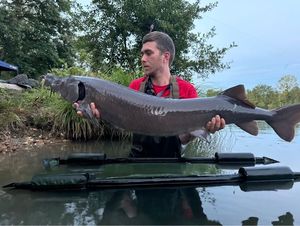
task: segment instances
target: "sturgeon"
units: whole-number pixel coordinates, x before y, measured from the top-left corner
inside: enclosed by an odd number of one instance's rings
[[[292,141],[295,135],[295,126],[300,120],[300,104],[291,105],[272,110],[268,110],[256,107],[247,98],[244,86],[240,85],[227,89],[214,97],[186,99],[180,99],[160,98],[132,90],[124,86],[105,80],[99,78],[82,76],[59,77],[49,74],[44,77],[46,86],[50,86],[52,90],[58,92],[63,98],[72,103],[79,102],[81,110],[86,117],[95,120],[89,106],[92,101],[97,107],[101,109],[101,118],[116,127],[129,131],[140,134],[155,136],[172,136],[186,133],[199,134],[198,132],[204,129],[208,121],[217,114],[226,120],[226,124],[234,124],[251,135],[258,135],[258,128],[256,120],[262,120],[268,123],[281,138],[286,141]]]

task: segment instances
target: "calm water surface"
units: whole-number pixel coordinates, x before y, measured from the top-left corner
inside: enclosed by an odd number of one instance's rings
[[[78,225],[125,224],[209,224],[226,225],[230,224],[239,225],[253,224],[262,225],[286,225],[291,224],[300,225],[300,181],[284,189],[246,192],[241,190],[239,186],[228,186],[204,188],[200,187],[164,189],[130,190],[107,190],[86,192],[36,192],[17,190],[0,190],[0,224],[71,224]],[[182,175],[232,173],[237,171],[230,169],[223,169],[214,165],[184,164],[150,164],[112,165],[82,168],[69,166],[61,166],[46,170],[42,165],[42,159],[54,157],[66,157],[69,153],[80,152],[106,152],[110,157],[126,156],[130,147],[129,143],[111,142],[100,143],[78,143],[54,145],[32,150],[0,156],[0,177],[1,185],[19,181],[29,181],[34,174],[45,173],[80,172],[95,172],[103,177],[112,176],[178,174]],[[223,152],[253,152],[257,157],[266,156],[281,161],[275,166],[289,166],[294,172],[300,172],[300,129],[292,143],[282,141],[271,129],[267,128],[262,129],[257,137],[251,136],[234,127],[228,127],[220,133],[215,141],[203,151],[198,148],[196,143],[188,147],[185,155],[190,156],[212,156],[216,151]]]

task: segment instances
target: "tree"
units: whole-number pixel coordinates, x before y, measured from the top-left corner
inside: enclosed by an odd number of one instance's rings
[[[53,67],[60,67],[65,64],[72,65],[74,60],[73,53],[71,46],[72,39],[71,20],[71,10],[72,0],[37,0],[33,1],[19,0],[5,0],[0,2],[0,45],[1,57],[9,62],[19,66],[20,73],[25,73],[32,77],[36,77],[46,72]]]
[[[279,104],[279,99],[278,95],[280,95],[271,87],[273,86],[263,85],[256,85],[252,90],[248,90],[248,94],[247,95],[250,101],[253,103],[257,106],[262,108],[271,109],[277,107]]]
[[[291,98],[289,102],[291,104],[298,103],[299,105],[300,101],[300,87],[298,86],[296,87],[294,87],[290,92],[290,96]]]
[[[287,92],[292,90],[293,88],[298,87],[298,85],[297,78],[295,76],[291,75],[286,75],[282,77],[281,77],[279,81],[278,82],[278,88],[280,92]]]
[[[208,89],[206,92],[206,96],[209,97],[217,96],[221,91],[222,93],[222,90],[220,89]]]
[[[199,0],[194,3],[182,0],[142,0],[138,1],[134,0],[94,0],[90,10],[82,12],[82,30],[84,33],[80,39],[81,46],[89,52],[89,57],[85,57],[91,59],[92,69],[96,70],[100,69],[105,70],[114,67],[120,67],[126,70],[134,71],[138,69],[140,64],[139,58],[141,45],[142,37],[149,32],[150,26],[154,24],[154,30],[162,31],[167,33],[173,38],[176,48],[176,57],[172,68],[172,72],[178,74],[183,74],[188,80],[193,72],[199,73],[203,78],[209,74],[229,67],[229,64],[220,62],[229,49],[235,46],[234,43],[224,48],[219,49],[214,47],[208,43],[208,39],[215,35],[214,27],[206,34],[192,32],[194,25],[194,20],[202,18],[202,14],[216,7],[216,3],[201,7]]]
[[[291,75],[284,75],[278,82],[278,87],[280,94],[280,100],[281,104],[290,104],[297,103],[297,100],[299,100],[299,88],[298,84],[297,79],[295,76]]]

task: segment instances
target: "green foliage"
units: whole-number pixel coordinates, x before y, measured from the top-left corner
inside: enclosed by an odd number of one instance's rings
[[[150,26],[154,24],[154,30],[164,31],[173,37],[176,47],[176,57],[172,70],[173,74],[182,74],[184,78],[190,79],[193,72],[198,73],[205,78],[209,74],[229,67],[229,63],[222,63],[222,59],[229,49],[235,46],[234,43],[224,48],[215,48],[207,41],[215,35],[214,27],[207,33],[192,33],[195,19],[201,19],[204,13],[213,9],[217,4],[200,5],[200,0],[193,3],[181,0],[168,1],[148,0],[137,1],[131,0],[117,0],[113,1],[99,0],[94,0],[88,10],[84,11],[82,7],[74,1],[70,0],[57,1],[53,0],[45,1],[41,0],[31,1],[20,0],[16,1],[5,0],[0,2],[0,58],[18,66],[20,73],[25,73],[31,77],[36,78],[54,68],[65,68],[74,67],[75,63],[81,67],[96,72],[100,70],[108,76],[118,68],[128,71],[139,73],[141,40],[144,35],[149,32]],[[84,70],[75,72],[83,72]]]
[[[100,72],[95,72],[87,71],[81,68],[77,67],[71,67],[67,68],[56,68],[52,69],[50,73],[55,74],[53,75],[64,77],[72,75],[86,76],[97,77],[117,83],[126,86],[128,86],[132,80],[141,76],[142,76],[142,72],[130,73],[120,68],[115,67],[108,71]]]
[[[19,116],[19,110],[17,106],[18,106],[18,102],[20,95],[21,94],[17,92],[16,94],[12,93],[16,91],[14,91],[2,89],[0,87],[0,131],[11,128],[19,127],[23,126],[22,121]]]
[[[26,125],[38,128],[47,130],[51,130],[53,125],[53,121],[55,118],[55,116],[59,110],[57,107],[62,101],[60,97],[55,93],[50,92],[47,88],[41,87],[42,88],[28,90],[22,93],[22,97],[19,105],[22,110],[23,114],[22,115],[23,119],[26,123]]]
[[[89,72],[82,68],[73,66],[74,67],[62,68],[54,68],[49,72],[55,75],[64,77],[72,75],[90,76],[94,75],[92,74],[94,73]]]
[[[206,92],[206,96],[208,97],[212,97],[217,95],[223,90],[217,89],[208,89]]]
[[[0,99],[0,123],[2,129],[11,128],[23,128],[26,126],[30,126],[42,129],[51,129],[54,116],[56,110],[54,106],[60,101],[59,96],[55,94],[51,95],[49,90],[42,88],[35,89],[27,90],[22,92],[20,91],[0,89],[1,96]]]
[[[298,87],[298,85],[297,78],[295,76],[291,75],[286,75],[281,78],[280,79],[278,82],[278,88],[280,92],[288,92],[297,87]]]
[[[254,89],[248,91],[248,99],[257,106],[263,108],[270,109],[274,108],[279,105],[279,92],[274,89],[273,87],[266,85],[257,85],[257,86],[253,88]]]
[[[65,64],[69,65],[73,65],[73,50],[71,45],[73,37],[71,33],[71,5],[72,1],[68,0],[54,1],[56,0],[43,0],[27,1],[23,0],[13,1],[5,0],[0,2],[0,57],[15,65],[19,66],[19,72],[28,74],[31,77],[36,77],[47,72],[47,70],[53,67],[59,67]]]
[[[291,75],[285,75],[279,80],[276,88],[272,87],[273,86],[265,85],[261,84],[256,86],[251,90],[247,90],[247,98],[254,104],[258,107],[268,109],[272,109],[291,104],[300,103],[300,87],[298,86],[298,82],[295,76]],[[209,89],[205,92],[207,97],[212,97],[217,95],[223,90],[217,89]]]
[[[230,65],[221,62],[223,57],[229,49],[235,46],[234,44],[224,48],[219,49],[214,47],[208,43],[208,39],[212,38],[215,34],[214,28],[206,34],[196,34],[192,32],[194,25],[194,20],[202,18],[202,14],[213,9],[217,4],[210,4],[206,6],[200,6],[200,0],[193,3],[187,1],[179,0],[168,1],[148,0],[137,1],[131,0],[117,0],[113,1],[99,0],[95,0],[91,5],[90,9],[81,13],[80,17],[82,18],[81,29],[83,33],[82,37],[78,41],[78,47],[86,51],[81,51],[83,58],[90,62],[93,70],[101,69],[109,72],[111,68],[120,67],[125,70],[131,71],[135,71],[139,68],[140,62],[140,49],[143,36],[148,33],[151,25],[154,24],[154,30],[162,31],[167,33],[173,38],[176,48],[176,56],[172,71],[176,74],[182,74],[186,79],[190,79],[192,72],[196,72],[205,77],[209,74],[226,68]]]
[[[54,120],[54,125],[53,127],[54,131],[63,133],[64,134],[66,138],[78,140],[78,139],[83,140],[87,140],[95,137],[97,133],[98,134],[101,135],[103,134],[103,129],[99,128],[95,128],[84,118],[77,115],[76,112],[70,103],[66,102],[62,102],[61,104],[56,107],[59,109]]]
[[[142,76],[142,73],[129,73],[125,71],[120,68],[115,68],[109,73],[104,73],[99,76],[103,78],[103,79],[111,81],[125,86],[129,86],[130,82],[134,79],[139,77]]]
[[[280,103],[284,103],[288,104],[299,103],[300,97],[299,87],[298,84],[297,79],[295,76],[291,75],[284,75],[278,82],[278,88],[281,93],[279,100],[280,100]]]
[[[284,75],[278,82],[277,89],[270,86],[264,85],[258,85],[251,90],[248,90],[248,96],[249,100],[255,104],[256,106],[269,109],[273,109],[279,107],[290,104],[300,103],[300,88],[297,81],[296,77],[291,75]]]

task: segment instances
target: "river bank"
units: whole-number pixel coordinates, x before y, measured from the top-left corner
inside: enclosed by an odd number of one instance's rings
[[[61,143],[70,142],[70,140],[65,139],[61,133],[60,137],[59,135],[54,135],[52,132],[34,128],[28,127],[24,128],[26,129],[9,130],[1,131],[0,134],[0,154],[10,153],[13,152],[31,149],[34,147],[41,146],[54,143]]]

